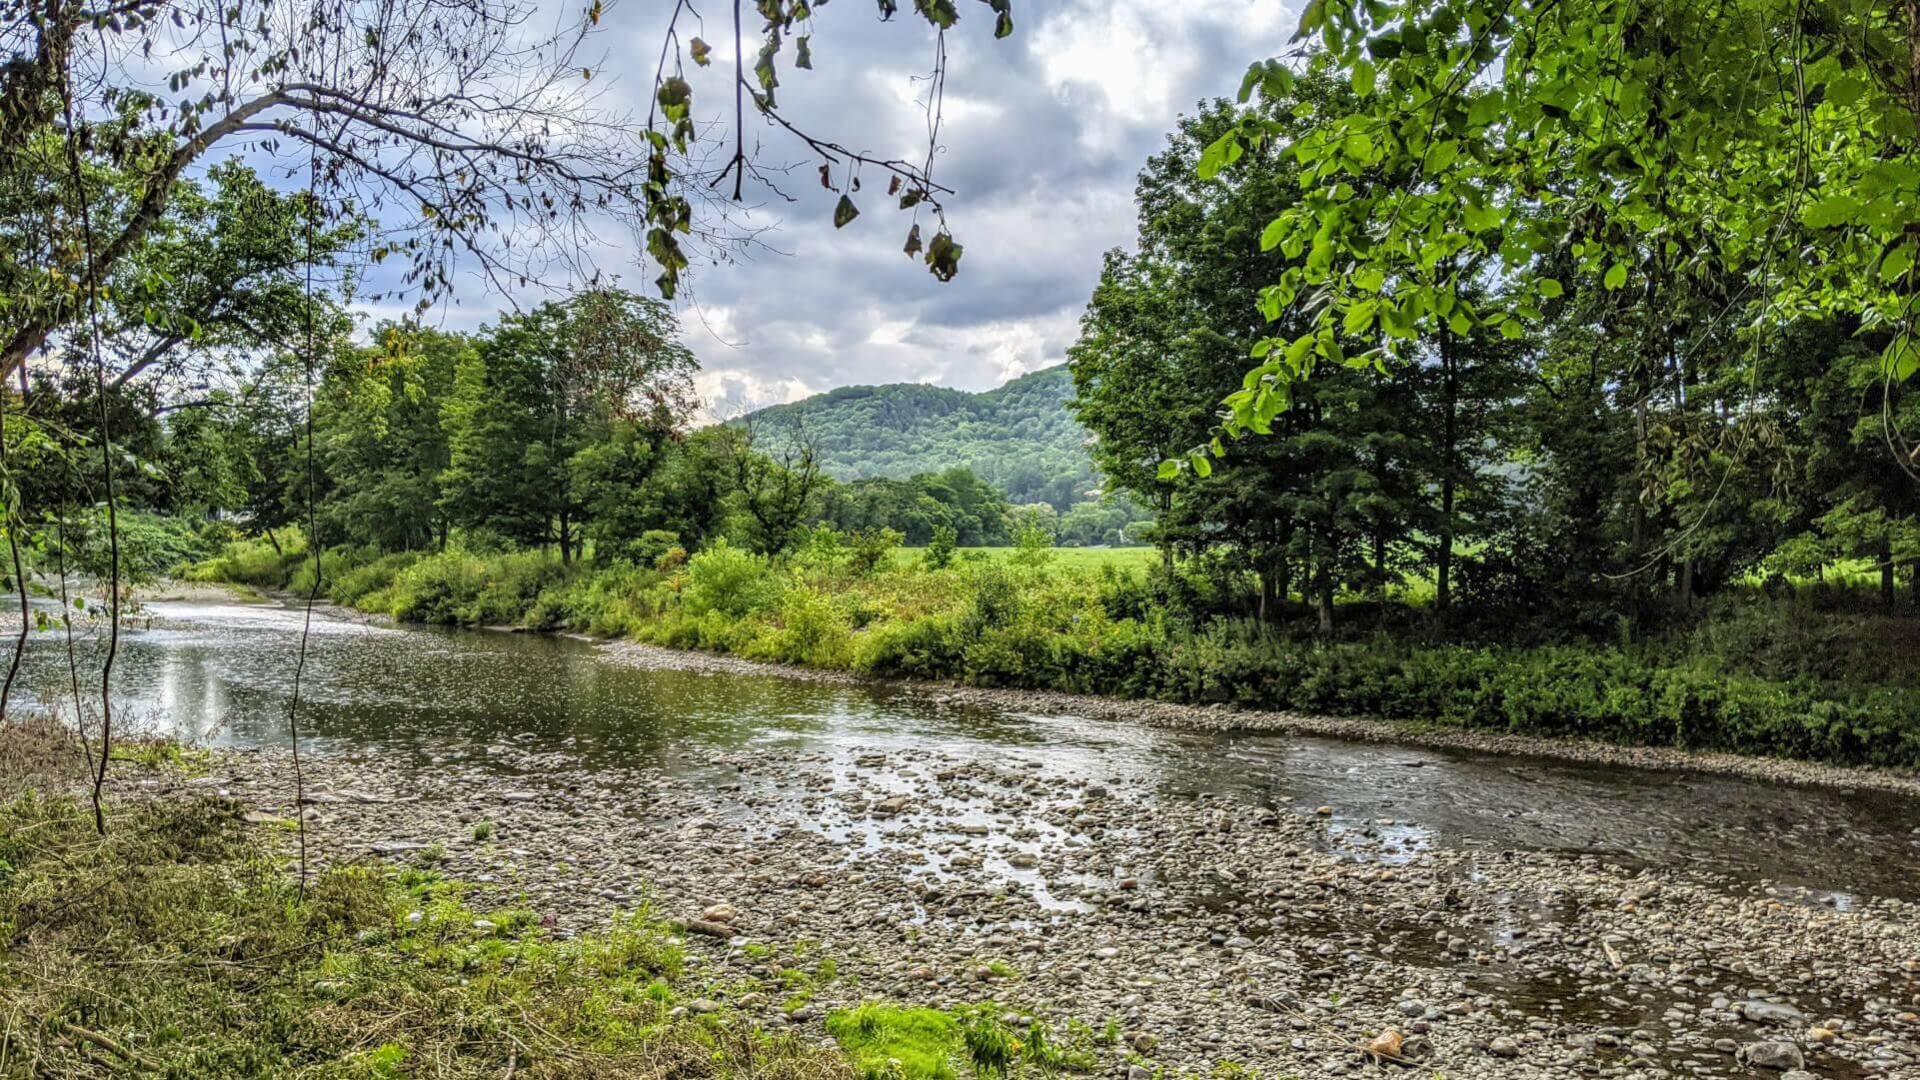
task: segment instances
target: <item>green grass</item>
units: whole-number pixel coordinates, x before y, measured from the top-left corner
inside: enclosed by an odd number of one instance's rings
[[[826,1020],[827,1030],[850,1056],[858,1072],[866,1080],[957,1080],[956,1062],[963,1048],[960,1024],[952,1015],[941,1010],[867,1003],[852,1009],[833,1012]]]
[[[1001,1078],[1091,1070],[1099,1064],[1090,1049],[1091,1033],[1079,1025],[1063,1042],[1048,1026],[1034,1019],[1020,1025],[993,1002],[951,1010],[871,1002],[830,1013],[826,1022],[827,1031],[848,1055],[862,1080],[962,1080],[966,1078]]]

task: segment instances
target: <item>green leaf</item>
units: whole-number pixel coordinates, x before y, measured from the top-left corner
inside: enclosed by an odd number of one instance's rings
[[[1551,278],[1540,278],[1537,287],[1541,296],[1548,298],[1557,298],[1563,295],[1563,287],[1557,279]]]
[[[843,227],[857,218],[860,212],[848,195],[842,194],[836,206],[833,216],[833,222],[836,229]]]
[[[1826,228],[1853,222],[1859,218],[1863,206],[1860,199],[1852,195],[1843,193],[1827,196],[1808,206],[1803,215],[1803,223],[1812,228]]]
[[[1198,177],[1204,181],[1213,179],[1222,169],[1236,161],[1242,156],[1243,150],[1239,138],[1239,133],[1236,129],[1229,131],[1207,146],[1201,156],[1197,169]]]
[[[1189,463],[1196,475],[1203,479],[1209,477],[1213,471],[1211,463],[1205,454],[1198,452],[1194,452],[1189,455]]]
[[[1160,480],[1171,480],[1177,478],[1181,470],[1179,462],[1174,460],[1164,460],[1159,463],[1156,472],[1156,478]]]
[[[1883,282],[1891,283],[1900,279],[1912,267],[1915,257],[1914,245],[1904,244],[1888,252],[1881,262],[1879,276]]]
[[[1298,41],[1316,32],[1324,25],[1326,18],[1326,0],[1311,0],[1303,10],[1300,22],[1292,40]]]
[[[1280,244],[1289,231],[1289,221],[1285,218],[1275,218],[1266,225],[1262,232],[1260,239],[1260,247],[1262,252],[1270,251]]]
[[[1342,322],[1342,332],[1350,336],[1359,336],[1369,331],[1373,323],[1376,306],[1375,301],[1365,301],[1354,305],[1347,311]]]
[[[1377,70],[1372,62],[1364,58],[1355,62],[1351,75],[1351,84],[1355,94],[1361,97],[1370,96],[1374,91],[1377,79]]]
[[[1902,382],[1912,377],[1920,368],[1920,341],[1912,332],[1902,332],[1887,346],[1882,356],[1882,371],[1887,377],[1896,382]]]
[[[1628,275],[1628,269],[1624,262],[1615,262],[1606,272],[1603,279],[1603,285],[1609,290],[1617,290],[1625,285]]]

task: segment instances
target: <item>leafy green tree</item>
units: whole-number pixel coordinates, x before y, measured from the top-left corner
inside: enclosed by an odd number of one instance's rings
[[[731,436],[725,444],[730,457],[730,474],[743,527],[754,550],[767,553],[782,552],[797,540],[804,526],[818,514],[817,502],[824,485],[816,445],[800,422],[794,422],[780,437],[771,453],[762,452],[761,430],[751,425],[730,429]]]
[[[1352,86],[1353,100],[1300,139],[1272,114],[1254,114],[1210,144],[1198,167],[1207,178],[1273,145],[1297,163],[1299,196],[1262,229],[1262,246],[1289,256],[1258,300],[1265,317],[1283,323],[1252,350],[1258,364],[1229,399],[1228,429],[1260,431],[1291,402],[1289,387],[1322,369],[1350,363],[1396,366],[1435,331],[1484,329],[1522,338],[1575,276],[1611,293],[1640,292],[1652,317],[1665,316],[1656,293],[1700,271],[1743,273],[1749,280],[1718,317],[1754,336],[1774,334],[1801,317],[1838,314],[1883,337],[1881,370],[1896,382],[1920,369],[1919,265],[1920,101],[1913,92],[1920,27],[1911,8],[1838,3],[1818,11],[1770,0],[1703,6],[1671,0],[1608,0],[1500,5],[1474,0],[1367,3],[1315,0],[1304,9],[1299,31],[1325,51],[1314,64]],[[1249,70],[1241,98],[1288,99],[1300,74],[1279,60]],[[1494,277],[1508,285],[1492,298],[1476,295]]]
[[[418,550],[445,545],[451,524],[442,496],[442,477],[450,465],[451,451],[443,408],[453,396],[457,373],[463,364],[475,363],[476,345],[467,336],[400,324],[378,327],[368,347],[344,346],[327,370],[315,403],[315,461],[330,483],[318,509],[324,541],[370,543],[388,550]]]
[[[1275,148],[1255,147],[1241,167],[1216,184],[1197,181],[1194,169],[1205,148],[1244,119],[1240,110],[1218,101],[1182,124],[1141,174],[1138,254],[1111,254],[1070,355],[1078,393],[1074,409],[1096,438],[1094,454],[1113,485],[1156,507],[1162,544],[1171,551],[1214,552],[1230,572],[1251,574],[1261,614],[1284,598],[1297,577],[1330,629],[1333,596],[1342,586],[1384,585],[1405,561],[1420,557],[1407,544],[1427,516],[1424,462],[1412,435],[1422,404],[1417,394],[1372,371],[1341,371],[1301,389],[1293,411],[1279,418],[1268,439],[1248,439],[1217,463],[1199,454],[1187,473],[1164,465],[1169,456],[1208,438],[1217,427],[1219,402],[1239,385],[1248,351],[1266,330],[1254,304],[1263,284],[1280,271],[1286,256],[1260,246],[1263,224],[1295,197],[1294,163]],[[1265,106],[1276,122],[1309,132],[1318,113],[1341,95],[1322,79],[1299,85],[1297,97]]]
[[[445,411],[449,450],[441,502],[454,521],[522,543],[557,546],[563,560],[572,561],[590,536],[616,555],[656,524],[627,508],[664,458],[663,447],[678,436],[694,406],[691,378],[697,364],[679,339],[673,314],[660,301],[602,288],[501,321],[457,367],[452,398]]]
[[[932,570],[942,570],[951,565],[957,548],[957,532],[950,526],[943,525],[935,528],[925,548],[923,561],[926,568]]]

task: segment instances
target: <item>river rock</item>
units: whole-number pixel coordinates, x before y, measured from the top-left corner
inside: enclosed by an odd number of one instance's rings
[[[1805,1025],[1807,1018],[1800,1010],[1790,1005],[1759,1000],[1750,1000],[1739,1003],[1738,1010],[1741,1016],[1750,1022],[1784,1027]]]
[[[1750,1067],[1783,1070],[1798,1070],[1803,1068],[1805,1063],[1803,1053],[1796,1044],[1782,1040],[1768,1040],[1745,1045],[1739,1051],[1737,1060]]]
[[[1393,1029],[1388,1029],[1366,1044],[1366,1049],[1369,1054],[1381,1059],[1399,1060],[1405,1039],[1401,1033]]]

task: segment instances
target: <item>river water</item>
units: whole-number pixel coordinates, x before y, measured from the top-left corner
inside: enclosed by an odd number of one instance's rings
[[[697,770],[716,748],[829,764],[859,753],[914,748],[1151,786],[1169,798],[1211,797],[1276,807],[1336,809],[1329,843],[1351,834],[1371,856],[1432,846],[1586,852],[1628,865],[1672,866],[1776,887],[1788,898],[1846,908],[1863,896],[1920,897],[1920,803],[1890,794],[1794,788],[1753,780],[1374,745],[1285,735],[1190,734],[1072,716],[954,707],[924,692],[753,675],[647,669],[616,661],[594,643],[550,636],[378,626],[316,613],[308,642],[299,713],[307,746],[317,752],[361,750],[488,765],[509,773],[534,750],[542,760],[586,770],[650,764],[676,773]],[[277,604],[155,602],[125,624],[116,669],[116,714],[141,726],[222,746],[283,745],[304,612]],[[72,684],[62,635],[39,631],[30,640],[17,695],[72,715]],[[87,633],[75,638],[83,702],[96,696],[101,643]]]

